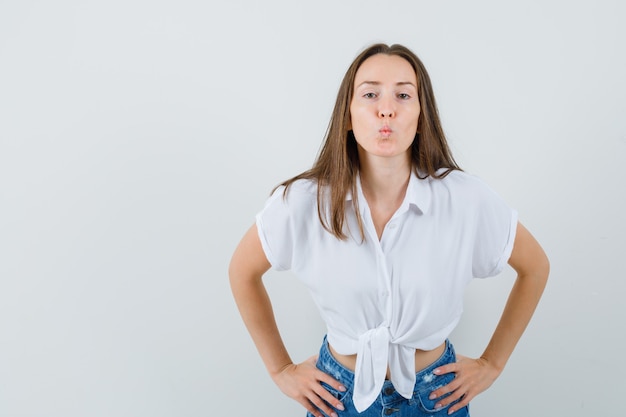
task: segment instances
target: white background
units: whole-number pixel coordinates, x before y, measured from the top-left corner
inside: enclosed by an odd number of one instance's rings
[[[438,1],[149,1],[145,0],[75,1],[4,1],[0,1],[0,416],[82,417],[87,416],[304,416],[301,406],[281,394],[270,380],[239,317],[227,283],[227,267],[232,251],[275,184],[310,167],[320,145],[343,73],[359,51],[372,42],[403,43],[420,55],[431,75],[443,122],[456,158],[465,170],[482,177],[520,212],[521,219],[547,249],[553,272],[537,313],[500,379],[472,403],[473,415],[482,417],[618,415],[623,410],[625,290],[626,176],[621,166],[626,156],[626,7],[622,0]],[[295,360],[302,361],[317,351],[324,329],[309,298],[292,274],[271,272],[266,279],[286,343]],[[451,337],[459,353],[478,356],[489,338],[514,278],[510,269],[499,277],[474,283],[468,287],[465,318]]]

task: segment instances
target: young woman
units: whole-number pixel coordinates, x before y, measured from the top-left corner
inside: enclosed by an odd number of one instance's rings
[[[540,245],[517,220],[517,214],[482,181],[461,171],[450,153],[440,122],[429,77],[418,57],[402,45],[375,44],[364,51],[352,63],[343,79],[322,150],[312,168],[278,186],[236,249],[229,270],[232,290],[244,321],[273,380],[285,394],[302,404],[311,416],[374,416],[469,415],[468,404],[475,396],[488,388],[498,377],[533,314],[548,277],[549,263]],[[282,342],[262,280],[262,275],[271,267],[278,270],[292,269],[310,291],[328,328],[319,356],[294,365]],[[508,262],[518,275],[499,323],[482,356],[474,359],[456,356],[448,336],[460,319],[464,289],[471,278],[497,275]]]

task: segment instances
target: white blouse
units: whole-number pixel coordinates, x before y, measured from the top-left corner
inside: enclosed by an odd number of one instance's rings
[[[465,287],[473,277],[486,277],[498,274],[506,264],[512,251],[518,216],[500,197],[478,178],[459,171],[454,171],[442,179],[411,177],[403,203],[386,225],[379,241],[359,180],[357,183],[357,199],[365,230],[365,241],[361,238],[352,205],[353,196],[347,195],[346,222],[349,239],[341,241],[323,228],[318,217],[316,182],[305,180],[294,182],[283,199],[284,186],[276,190],[256,218],[259,236],[267,259],[275,270],[291,269],[308,288],[327,326],[328,341],[338,353],[345,355],[357,354],[353,398],[354,406],[360,412],[368,408],[380,393],[389,366],[391,380],[396,390],[406,398],[412,398],[415,381],[415,349],[431,350],[442,344],[460,320]]]

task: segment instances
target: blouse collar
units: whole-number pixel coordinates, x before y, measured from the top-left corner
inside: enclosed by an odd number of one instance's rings
[[[425,178],[420,178],[412,170],[405,197],[399,211],[404,211],[413,205],[421,214],[425,214],[429,211],[432,197],[431,182],[433,179],[430,175]],[[360,176],[361,175],[357,174],[356,184],[360,215],[363,215],[366,203],[362,188]],[[346,201],[352,201],[353,199],[352,191],[349,191],[346,196]],[[422,173],[418,174],[423,177]]]

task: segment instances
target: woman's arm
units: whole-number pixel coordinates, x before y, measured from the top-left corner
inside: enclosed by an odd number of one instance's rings
[[[230,285],[242,318],[272,379],[284,393],[299,402],[310,412],[321,417],[320,410],[331,416],[336,414],[324,401],[339,409],[343,409],[342,404],[323,388],[320,382],[324,382],[339,390],[345,390],[338,381],[316,368],[314,357],[300,364],[293,364],[279,333],[274,316],[270,300],[262,281],[262,276],[271,267],[261,246],[256,227],[253,225],[244,236],[233,254],[229,268]]]
[[[518,223],[513,251],[510,258],[509,263],[517,273],[517,278],[512,289],[500,320],[487,347],[479,359],[460,357],[457,363],[441,366],[433,372],[440,374],[452,372],[456,373],[455,379],[447,385],[433,392],[430,398],[438,398],[451,391],[453,394],[440,401],[439,406],[445,406],[458,399],[462,400],[449,409],[449,414],[467,405],[478,394],[487,389],[500,374],[529,322],[535,310],[546,284],[549,272],[549,262],[541,246],[522,224]]]

